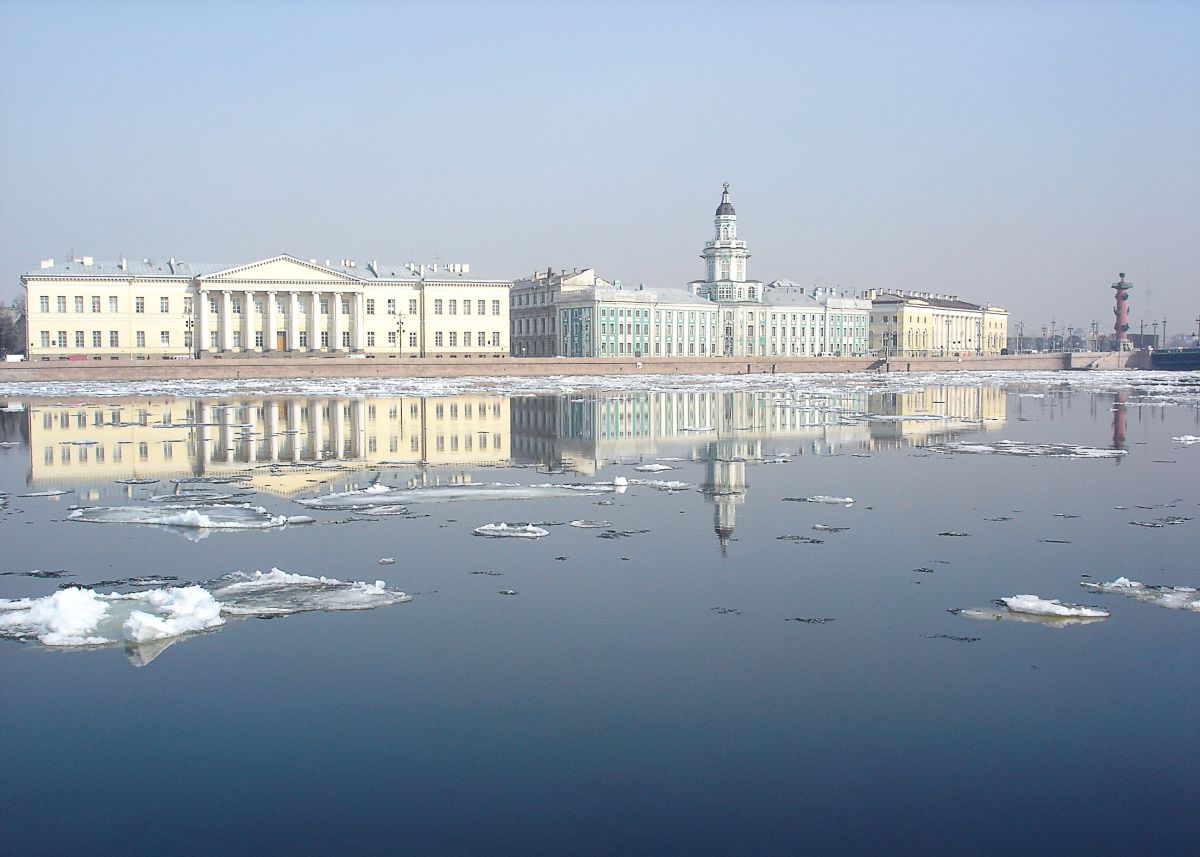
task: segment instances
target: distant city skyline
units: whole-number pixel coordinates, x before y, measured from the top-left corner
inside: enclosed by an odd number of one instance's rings
[[[0,2],[0,301],[20,294],[19,274],[67,254],[209,262],[290,253],[303,258],[466,261],[483,276],[517,278],[539,270],[592,266],[605,279],[675,289],[704,276],[700,255],[724,181],[730,182],[752,278],[864,289],[922,289],[1006,307],[1011,324],[1112,328],[1112,284],[1123,271],[1132,283],[1130,329],[1167,319],[1169,335],[1196,329],[1200,291],[1200,7],[1181,2],[1087,4],[747,3],[735,17],[721,4],[418,3],[402,5],[54,3]]]

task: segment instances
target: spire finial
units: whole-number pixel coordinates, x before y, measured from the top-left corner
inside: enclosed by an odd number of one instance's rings
[[[723,188],[725,193],[729,193],[728,192],[730,185],[730,183],[726,181],[727,182],[723,182]]]

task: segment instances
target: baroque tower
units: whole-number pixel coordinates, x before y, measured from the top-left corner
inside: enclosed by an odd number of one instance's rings
[[[725,181],[720,204],[716,210],[714,223],[715,231],[713,239],[706,242],[701,257],[705,263],[706,279],[694,281],[690,284],[694,294],[716,302],[762,302],[762,282],[747,280],[747,262],[750,257],[745,242],[737,238],[737,216],[730,199],[729,183]]]

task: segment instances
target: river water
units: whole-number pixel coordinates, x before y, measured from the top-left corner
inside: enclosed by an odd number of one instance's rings
[[[1200,837],[1200,602],[1200,412],[1200,373],[952,374],[946,375],[303,382],[241,382],[237,385],[11,386],[0,391],[0,534],[6,547],[0,583],[0,726],[6,739],[0,791],[6,854],[1037,854],[1191,853]],[[542,538],[483,538],[472,530],[494,523],[539,527]]]

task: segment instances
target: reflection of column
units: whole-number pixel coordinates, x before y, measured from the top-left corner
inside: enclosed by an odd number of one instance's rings
[[[279,457],[279,437],[278,414],[278,404],[274,401],[269,400],[263,402],[263,429],[267,439],[267,450],[269,458],[272,463],[277,462]]]
[[[289,307],[288,305],[287,332],[287,348],[291,351],[295,351],[299,349],[300,345],[299,341],[300,323],[299,298],[297,292],[291,290],[288,294]]]
[[[320,293],[315,291],[310,294],[309,329],[309,351],[315,350],[320,347]]]
[[[222,293],[220,327],[221,334],[220,339],[220,349],[227,352],[232,346],[232,305],[231,292],[225,289]]]
[[[1128,392],[1122,389],[1118,393],[1113,406],[1113,426],[1112,449],[1117,450],[1124,450],[1126,446],[1126,415]],[[1121,456],[1116,461],[1120,462]]]
[[[346,406],[343,399],[335,399],[330,402],[332,440],[334,458],[341,460],[344,456],[346,428],[345,415]]]
[[[277,292],[268,290],[265,294],[264,341],[264,351],[272,351],[276,349],[277,343],[277,320],[276,316],[277,306]]]
[[[312,460],[317,461],[322,460],[324,443],[323,432],[323,420],[322,407],[318,400],[310,399],[308,407],[308,430]]]
[[[254,316],[255,308],[253,291],[247,290],[243,293],[242,306],[243,310],[242,319],[242,351],[251,351],[255,347],[254,330]]]
[[[196,294],[195,315],[195,328],[198,341],[194,343],[195,347],[194,352],[197,356],[201,351],[209,350],[207,316],[208,298],[206,293],[198,289]]]
[[[226,407],[221,410],[218,441],[221,452],[218,460],[228,463],[234,459],[233,429],[234,411],[233,407]]]
[[[353,314],[352,335],[352,345],[354,350],[360,352],[365,350],[366,342],[364,300],[363,292],[359,291],[352,294],[352,310]]]
[[[342,334],[343,322],[341,308],[341,303],[342,297],[340,292],[333,292],[330,310],[330,320],[329,324],[330,334],[330,346],[331,350],[340,350],[342,347]]]
[[[365,401],[361,399],[356,399],[351,402],[351,458],[360,459],[364,458],[366,452],[365,435]]]
[[[205,473],[211,463],[211,446],[212,438],[210,405],[200,402],[197,408],[197,421],[199,425],[199,466],[199,473]]]
[[[299,436],[299,403],[294,399],[289,398],[286,402],[286,426],[291,453],[291,460],[298,463],[301,459],[301,448]]]

